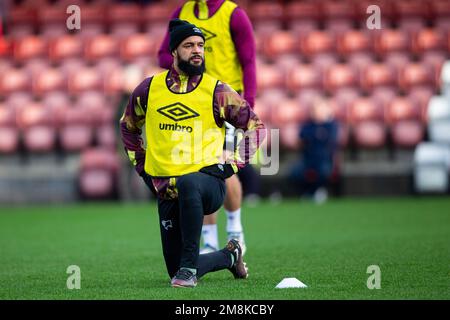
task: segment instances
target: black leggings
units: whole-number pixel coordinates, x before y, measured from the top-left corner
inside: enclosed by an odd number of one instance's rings
[[[158,200],[158,208],[160,223],[161,236],[163,253],[167,269],[170,277],[173,277],[180,267],[192,268],[197,269],[197,278],[209,272],[229,268],[231,263],[231,258],[230,254],[223,250],[207,254],[199,255],[199,246],[204,214],[207,215],[215,212],[222,206],[225,194],[225,184],[223,180],[217,178],[204,173],[196,172],[179,177],[176,184],[178,191],[178,200]]]

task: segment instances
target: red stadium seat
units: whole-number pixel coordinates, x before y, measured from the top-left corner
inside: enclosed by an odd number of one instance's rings
[[[124,71],[120,66],[119,68],[115,68],[113,69],[105,75],[104,80],[104,90],[105,94],[110,95],[117,95],[121,94],[124,90],[125,84]]]
[[[434,0],[429,3],[430,7],[430,14],[432,18],[446,18],[450,17],[450,2],[447,0]]]
[[[402,32],[407,34],[410,38],[411,39],[415,37],[417,33],[426,28],[426,24],[424,20],[420,19],[409,19],[405,21],[400,21],[398,27]]]
[[[18,148],[19,142],[19,132],[16,126],[16,121],[15,113],[13,108],[9,108],[6,104],[0,103],[0,154],[12,154],[16,152]]]
[[[114,116],[113,112],[114,108],[110,104],[109,102],[103,94],[99,92],[86,92],[79,95],[77,102],[76,100],[75,108],[79,110],[83,110],[88,114],[90,119],[89,123],[95,126],[98,126],[112,123]]]
[[[347,32],[351,31],[353,27],[353,25],[352,21],[348,20],[331,20],[325,22],[325,30],[335,37],[339,37],[346,33]]]
[[[337,48],[339,53],[344,57],[350,54],[362,52],[366,53],[372,51],[372,45],[370,35],[370,33],[364,32],[360,30],[351,30],[344,33],[338,38],[337,43]]]
[[[61,146],[65,152],[78,152],[91,146],[93,139],[93,129],[91,125],[91,115],[83,108],[72,107],[65,109],[62,115],[62,124],[59,130],[59,138]]]
[[[419,105],[407,97],[402,97],[398,96],[393,99],[386,110],[386,117],[385,121],[391,124],[407,120],[420,120],[421,116]]]
[[[279,56],[276,60],[276,65],[283,70],[283,73],[286,74],[293,68],[294,68],[299,64],[300,60],[298,55],[294,53],[292,54],[284,54]]]
[[[378,87],[373,89],[371,95],[371,99],[373,99],[379,103],[385,111],[388,107],[390,103],[399,93],[396,87]]]
[[[391,87],[395,86],[396,82],[395,72],[387,64],[378,63],[367,66],[363,72],[361,79],[361,87],[367,92],[371,92],[374,88],[383,87]]]
[[[16,92],[26,91],[30,90],[31,84],[30,78],[30,74],[23,69],[9,69],[0,74],[0,91],[2,94],[10,94]]]
[[[332,66],[336,64],[338,59],[337,59],[336,55],[335,55],[331,53],[322,53],[324,54],[319,54],[315,56],[311,59],[312,64],[316,67],[323,73],[324,73]]]
[[[96,61],[100,59],[110,57],[114,57],[118,56],[119,50],[119,43],[118,39],[114,38],[113,36],[107,35],[98,35],[87,41],[85,51],[85,58],[91,61]]]
[[[290,25],[289,29],[294,36],[298,39],[302,39],[303,38],[310,33],[319,29],[318,23],[314,21],[308,21],[300,20],[298,21],[292,21]],[[297,49],[300,50],[300,49],[297,45]]]
[[[296,48],[297,40],[293,33],[286,31],[276,31],[269,35],[263,42],[263,52],[266,57],[273,59],[277,58],[279,55],[293,53]]]
[[[7,34],[10,39],[18,40],[21,39],[31,36],[34,34],[34,27],[31,25],[18,25],[9,30]]]
[[[17,27],[23,26],[27,26],[32,29],[37,25],[37,13],[36,9],[31,6],[12,6],[8,13],[11,26],[11,29],[15,29]]]
[[[356,99],[360,96],[358,91],[354,89],[343,89],[336,92],[331,101],[334,108],[334,113],[337,120],[342,123],[346,123],[348,120],[348,114],[351,106]]]
[[[152,38],[147,34],[134,34],[124,40],[121,44],[120,51],[120,55],[125,61],[130,61],[137,58],[148,57],[152,56],[152,55],[156,54],[156,45]]]
[[[60,65],[59,68],[64,75],[66,77],[69,79],[80,70],[86,68],[84,59],[70,58],[69,59],[63,60]]]
[[[384,146],[386,142],[386,129],[385,125],[381,122],[377,121],[365,121],[354,125],[353,130],[353,136],[356,146],[369,149],[376,148],[380,148]]]
[[[33,93],[37,96],[41,96],[47,93],[57,91],[67,91],[67,80],[64,76],[60,69],[56,68],[52,68],[44,71],[36,76],[33,80],[33,89],[32,87]]]
[[[117,183],[120,160],[115,152],[104,148],[91,148],[93,149],[88,149],[81,154],[80,166],[79,185],[81,195],[85,198],[90,198],[94,199],[99,198],[112,198],[117,192]]]
[[[23,62],[30,59],[37,58],[41,58],[47,56],[47,43],[41,38],[37,36],[30,36],[19,40],[14,44],[13,49],[13,53],[14,59],[18,62]]]
[[[395,53],[391,53],[386,56],[384,61],[396,74],[398,78],[398,75],[406,66],[411,61],[408,54],[400,52],[393,52]]]
[[[400,72],[399,79],[399,87],[407,92],[414,88],[421,87],[427,87],[434,88],[435,84],[432,73],[429,68],[425,65],[420,63],[410,63],[404,67],[404,69]]]
[[[324,25],[328,32],[336,36],[340,35],[352,29],[353,22],[355,15],[354,5],[350,0],[338,1],[326,0],[321,2],[321,10],[322,12]]]
[[[430,88],[417,88],[415,89],[410,91],[410,92],[408,96],[410,100],[414,101],[418,104],[420,111],[421,117],[420,117],[422,122],[425,123],[427,122],[428,105],[431,98],[434,94],[434,91]]]
[[[325,75],[324,80],[324,88],[330,93],[332,93],[339,89],[346,88],[355,88],[358,83],[358,75],[356,71],[350,66],[346,64],[336,64],[331,67]]]
[[[13,63],[8,59],[0,59],[0,74],[7,71],[7,70],[12,69],[13,65]]]
[[[425,1],[419,0],[409,0],[407,1],[401,0],[394,2],[394,9],[398,26],[402,30],[412,36],[424,28],[427,20],[429,16],[429,7]]]
[[[101,90],[103,87],[103,82],[102,77],[96,69],[92,68],[87,68],[87,67],[79,70],[75,72],[69,78],[68,87],[70,94],[78,94],[82,92],[91,91]]]
[[[396,123],[391,126],[391,135],[394,145],[398,147],[405,148],[412,148],[416,146],[423,140],[425,131],[423,124],[419,121],[411,120],[407,120]]]
[[[430,5],[431,17],[430,19],[434,22],[434,26],[442,31],[443,31],[447,32],[450,28],[450,2],[446,0],[434,0],[429,3]]]
[[[129,23],[135,24],[137,28],[139,26],[142,9],[139,5],[131,3],[123,3],[121,4],[115,4],[108,6],[107,13],[107,17],[108,23],[112,26],[116,24]]]
[[[307,113],[309,113],[315,101],[319,98],[323,98],[323,94],[320,90],[312,89],[304,89],[299,92],[299,93],[295,98],[302,109]]]
[[[412,43],[412,49],[414,53],[421,54],[427,51],[436,51],[440,52],[445,50],[446,45],[445,40],[445,34],[441,31],[436,29],[428,28],[419,31],[414,37]]]
[[[63,114],[66,109],[71,107],[72,103],[69,97],[66,92],[51,92],[46,94],[46,95],[42,97],[41,103],[53,113],[55,117],[55,124],[57,127],[61,125],[61,121],[63,118]]]
[[[373,64],[376,60],[372,52],[357,52],[352,54],[347,57],[347,63],[359,73],[357,74],[361,74],[365,68],[369,65]]]
[[[357,124],[358,122],[373,121],[378,121],[382,122],[384,119],[384,112],[382,106],[375,99],[371,99],[366,97],[361,97],[354,100],[350,106],[349,115],[349,122],[352,124]]]
[[[425,1],[419,0],[398,0],[393,3],[394,9],[394,13],[397,19],[401,21],[416,19],[424,20],[428,18],[430,14],[429,7]]]
[[[107,20],[107,16],[106,14],[108,6],[106,3],[101,3],[95,4],[90,5],[82,5],[82,26],[81,30],[88,26],[93,26],[93,25],[102,27],[106,24]]]
[[[257,75],[257,80],[258,86],[260,90],[264,90],[270,88],[274,88],[281,87],[284,83],[284,75],[282,69],[277,67],[276,65],[261,64],[257,66],[258,70]]]
[[[20,109],[17,119],[18,125],[21,129],[25,148],[30,152],[35,153],[44,153],[52,151],[55,147],[56,141],[56,130],[54,126],[54,114],[45,106],[38,103],[33,103]]]
[[[388,29],[384,29],[386,30],[381,30],[377,37],[375,37],[374,48],[377,53],[378,54],[383,56],[389,53],[396,52],[406,52],[409,48],[409,44],[410,42],[408,34],[405,33],[400,30]]]
[[[59,62],[65,59],[78,57],[83,54],[83,42],[81,38],[75,35],[65,35],[50,42],[49,49],[49,58],[54,61]]]
[[[328,53],[332,53],[335,49],[335,41],[333,37],[329,33],[325,31],[313,31],[300,40],[300,52],[306,56],[311,57],[319,54]]]
[[[323,16],[324,21],[336,20],[344,20],[351,21],[355,19],[355,11],[354,2],[346,0],[340,1],[326,0],[321,2],[321,9]]]
[[[286,88],[293,93],[297,92],[304,89],[322,89],[322,76],[320,70],[311,64],[302,64],[295,66],[289,70],[286,79]]]
[[[151,31],[156,28],[157,29],[163,27],[166,31],[168,27],[168,22],[175,8],[162,2],[154,2],[149,5],[145,6],[141,14],[144,25],[146,30]]]
[[[292,29],[293,23],[300,21],[304,21],[315,24],[317,23],[321,17],[321,11],[319,2],[309,1],[308,2],[304,1],[292,1],[284,5],[284,15],[286,19],[287,19]]]
[[[25,91],[21,92],[16,92],[9,94],[8,95],[6,101],[5,99],[5,104],[10,108],[14,109],[17,113],[21,108],[25,107],[33,102],[33,98],[32,94],[28,91]]]
[[[422,64],[423,64],[427,66],[432,70],[434,82],[439,89],[442,86],[441,81],[441,74],[443,66],[446,60],[448,60],[448,55],[444,53],[440,52],[427,52],[422,55]]]
[[[131,36],[139,31],[141,20],[140,20],[142,9],[138,4],[125,3],[123,4],[116,4],[109,6],[109,9],[107,13],[108,17],[107,18],[110,28],[111,33],[115,36],[122,39]]]
[[[2,67],[1,65],[5,61],[1,59],[8,59],[8,62],[12,52],[12,41],[9,40],[4,37],[0,37],[0,67],[0,71]]]
[[[41,59],[35,58],[37,59],[32,59],[25,62],[23,65],[24,70],[34,78],[38,76],[41,73],[50,68],[49,64],[48,59]]]
[[[63,5],[59,3],[55,5],[46,5],[40,8],[37,14],[38,22],[41,27],[48,24],[53,25],[63,24],[66,28],[66,20],[69,16],[66,11],[68,7]]]
[[[66,21],[69,16],[66,11],[67,11],[68,5],[64,5],[61,3],[54,5],[48,5],[43,7],[39,9],[38,16],[38,21],[40,28],[40,36],[49,39],[53,39],[59,36],[62,36],[68,33],[69,31],[66,25]],[[82,20],[84,23],[84,13],[85,12],[81,11],[82,16]]]
[[[116,150],[116,146],[118,139],[116,132],[116,127],[114,126],[110,123],[111,124],[107,124],[97,127],[95,131],[95,139],[97,143],[100,147],[113,150]]]
[[[260,1],[258,2],[253,2],[250,7],[248,12],[250,17],[254,22],[258,22],[279,21],[281,22],[284,16],[283,6],[279,3],[271,1]]]

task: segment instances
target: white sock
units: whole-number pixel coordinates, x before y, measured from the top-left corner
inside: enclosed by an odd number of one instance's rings
[[[207,225],[203,225],[202,229],[203,243],[205,245],[207,244],[211,246],[216,249],[218,249],[218,239],[217,224],[205,224]]]
[[[235,211],[229,211],[225,209],[225,210],[227,217],[227,232],[242,232],[243,228],[241,222],[241,208],[240,208]]]

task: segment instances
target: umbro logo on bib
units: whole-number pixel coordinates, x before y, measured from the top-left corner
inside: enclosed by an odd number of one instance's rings
[[[157,108],[157,112],[167,117],[176,122],[192,118],[198,117],[200,115],[199,114],[190,108],[185,105],[181,103],[177,102],[177,103],[162,107],[158,109]]]
[[[204,28],[200,27],[201,30],[205,38],[205,42],[206,41],[217,36],[217,35],[208,30]]]

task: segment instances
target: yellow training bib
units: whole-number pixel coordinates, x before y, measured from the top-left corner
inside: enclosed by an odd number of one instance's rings
[[[150,84],[147,107],[145,128],[146,130],[147,144],[145,166],[145,171],[153,177],[174,177],[199,171],[202,167],[218,163],[222,153],[225,127],[220,128],[216,123],[213,113],[213,97],[218,80],[204,73],[201,80],[193,91],[186,93],[173,93],[167,88],[166,81],[167,71],[154,76]]]
[[[230,27],[231,16],[238,4],[229,1],[225,1],[214,15],[206,19],[198,19],[194,13],[195,1],[187,1],[183,6],[180,14],[180,18],[194,24],[201,29],[205,37],[205,59],[206,73],[214,77],[231,86],[236,91],[243,92],[243,79],[242,68],[231,36]]]

